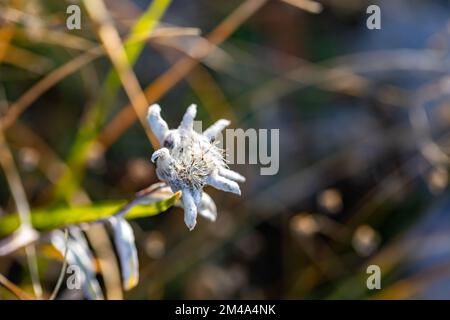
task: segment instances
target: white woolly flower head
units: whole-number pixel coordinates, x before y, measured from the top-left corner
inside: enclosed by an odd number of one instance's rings
[[[151,129],[157,137],[162,147],[154,152],[151,158],[152,162],[156,163],[156,172],[159,179],[167,183],[173,192],[182,191],[182,201],[185,212],[185,223],[191,231],[196,225],[197,208],[201,205],[203,186],[210,185],[221,190],[234,193],[240,195],[241,191],[237,182],[245,182],[244,177],[228,168],[224,159],[224,152],[215,145],[214,141],[218,134],[229,124],[229,120],[219,120],[201,134],[194,131],[193,124],[196,113],[196,105],[189,106],[178,128],[169,130],[167,123],[162,119],[160,113],[161,109],[159,105],[155,104],[149,107],[148,119]]]

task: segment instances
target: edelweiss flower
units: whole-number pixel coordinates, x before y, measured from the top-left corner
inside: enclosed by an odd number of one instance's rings
[[[193,131],[193,124],[196,113],[196,105],[189,106],[178,128],[169,130],[167,123],[162,119],[160,113],[161,109],[159,105],[155,104],[149,107],[148,120],[151,128],[158,139],[162,147],[154,152],[151,158],[152,162],[156,163],[156,173],[159,179],[167,183],[173,192],[182,191],[182,201],[185,213],[184,218],[187,227],[191,230],[196,226],[197,209],[202,206],[202,194],[204,185],[210,185],[217,189],[241,195],[240,187],[236,182],[244,182],[245,178],[227,167],[224,157],[224,152],[214,144],[216,137],[231,122],[223,119],[216,122],[201,134]]]

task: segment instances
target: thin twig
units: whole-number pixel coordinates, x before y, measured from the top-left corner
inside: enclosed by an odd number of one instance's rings
[[[1,285],[8,290],[13,294],[19,299],[24,300],[33,300],[33,298],[28,294],[18,287],[4,276],[4,275],[0,273],[0,285]]]
[[[44,77],[23,94],[16,102],[12,103],[7,112],[1,119],[0,125],[4,130],[11,126],[22,113],[39,97],[50,88],[69,75],[76,71],[81,67],[104,54],[103,48],[99,46],[89,50],[57,68]]]
[[[96,59],[102,57],[105,53],[103,46],[96,46],[88,50],[53,70],[27,90],[17,101],[11,104],[8,110],[0,120],[1,127],[5,130],[15,123],[18,117],[35,101],[44,93],[60,81]],[[156,37],[161,37],[161,33],[153,35],[142,36],[130,42],[132,44],[141,42]],[[173,33],[172,36],[177,36],[177,33]]]
[[[6,177],[9,186],[18,211],[21,224],[21,228],[25,228],[31,230],[33,230],[31,221],[30,208],[22,182],[14,161],[12,154],[5,140],[4,133],[0,129],[0,163],[4,170]],[[34,244],[29,244],[26,248],[26,254],[34,291],[36,298],[40,299],[42,296],[42,289],[39,278],[36,253]]]
[[[321,3],[315,1],[307,0],[281,0],[281,1],[308,12],[316,14],[320,13],[323,9],[323,7]]]
[[[43,293],[42,287],[40,282],[38,266],[37,260],[36,249],[34,244],[30,244],[25,247],[25,248],[28,264],[29,269],[34,292],[36,297],[38,300],[42,299]]]

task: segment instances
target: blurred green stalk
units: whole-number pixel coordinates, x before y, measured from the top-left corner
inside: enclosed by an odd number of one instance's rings
[[[69,225],[76,224],[95,222],[99,220],[105,219],[119,212],[127,205],[127,201],[105,201],[82,206],[64,207],[57,207],[50,209],[39,209],[31,211],[31,220],[32,224],[35,229],[43,232],[65,227]],[[150,204],[143,204],[134,206],[124,214],[124,219],[132,219],[153,216],[163,212],[172,207],[179,198],[180,194],[175,194],[169,198]],[[0,238],[12,234],[20,225],[20,219],[17,213],[0,218]]]
[[[54,199],[55,203],[63,201],[69,202],[79,188],[84,176],[87,159],[90,151],[94,143],[100,129],[107,115],[108,108],[113,104],[121,85],[119,77],[116,71],[112,69],[107,76],[97,99],[89,109],[79,130],[68,156],[67,163],[68,167],[61,176],[55,186]],[[172,0],[154,0],[151,4],[134,25],[124,45],[129,64],[133,66],[145,46],[145,40],[137,41],[135,39],[146,39],[152,32],[167,9]]]

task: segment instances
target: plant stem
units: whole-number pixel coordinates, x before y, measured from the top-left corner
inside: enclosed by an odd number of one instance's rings
[[[21,224],[21,227],[32,229],[29,204],[27,200],[25,191],[23,186],[11,152],[5,140],[3,132],[0,130],[0,163],[4,170],[6,177],[9,186],[18,211]],[[26,246],[26,254],[34,291],[36,298],[41,300],[42,294],[42,288],[39,279],[37,260],[35,248],[33,244],[31,244]]]

